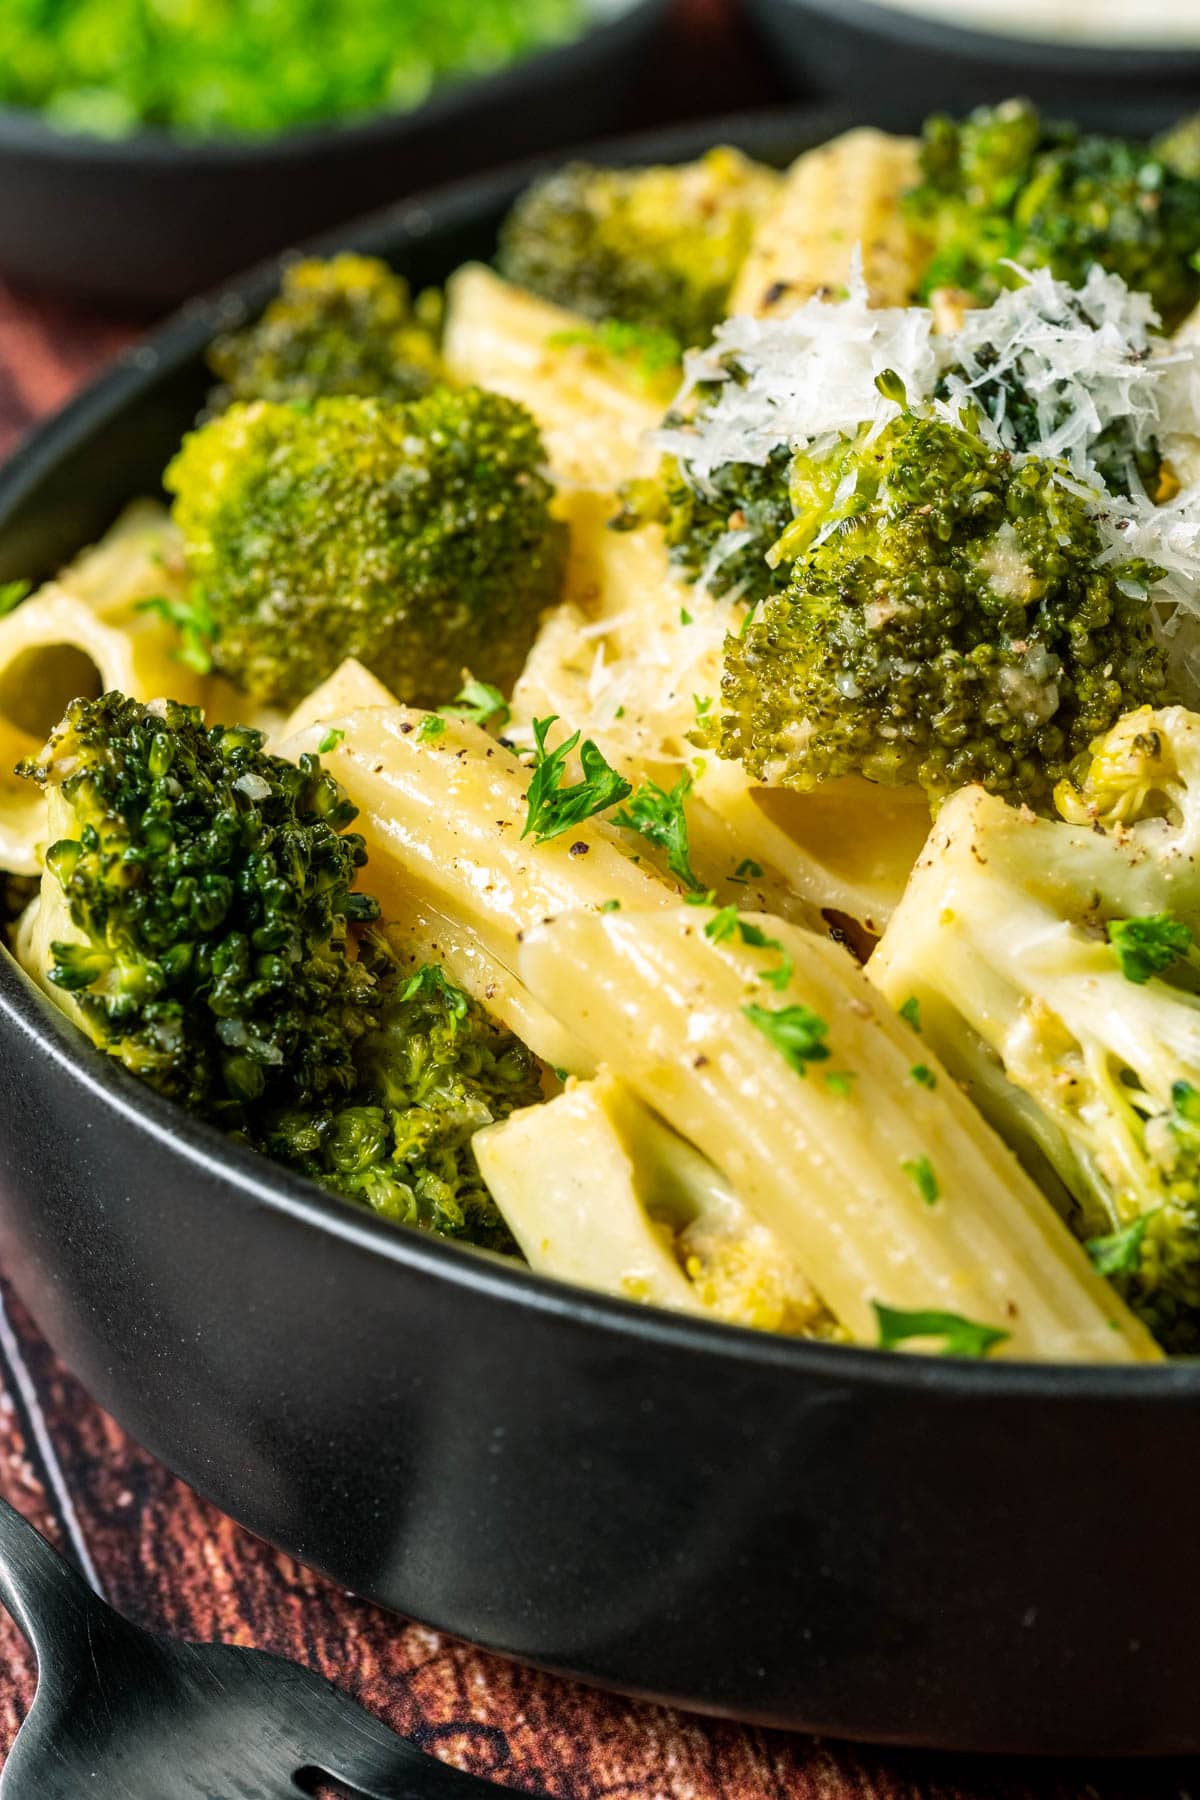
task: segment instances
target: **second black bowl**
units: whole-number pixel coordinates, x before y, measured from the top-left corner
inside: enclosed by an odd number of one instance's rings
[[[641,67],[667,0],[609,0],[577,40],[527,57],[492,76],[449,84],[418,109],[257,140],[184,141],[150,129],[113,141],[56,131],[36,113],[0,108],[0,272],[5,278],[153,315],[291,243],[416,190],[492,165],[613,128],[620,121],[623,96]]]

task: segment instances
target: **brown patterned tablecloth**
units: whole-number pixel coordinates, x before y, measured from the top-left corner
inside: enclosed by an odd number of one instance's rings
[[[999,1762],[857,1748],[708,1721],[598,1693],[506,1663],[378,1610],[314,1575],[225,1519],[131,1441],[86,1395],[43,1342],[14,1295],[5,1288],[0,1303],[0,1490],[130,1618],[157,1631],[273,1649],[318,1669],[432,1752],[515,1788],[590,1800],[623,1793],[633,1800],[794,1800],[1200,1800],[1200,1769],[1179,1764],[1127,1769]],[[128,329],[56,304],[21,299],[0,289],[0,458],[38,417],[58,405],[130,336]],[[30,1654],[6,1615],[0,1611],[0,1756],[10,1743],[32,1698],[36,1674]]]

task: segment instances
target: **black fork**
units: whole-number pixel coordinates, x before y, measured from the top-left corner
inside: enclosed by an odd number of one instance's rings
[[[296,1800],[320,1773],[369,1800],[497,1800],[497,1786],[423,1754],[322,1678],[287,1659],[242,1647],[175,1642],[136,1628],[102,1601],[17,1512],[0,1500],[0,1598],[29,1641],[39,1663],[36,1697],[0,1776],[0,1800],[178,1800]]]

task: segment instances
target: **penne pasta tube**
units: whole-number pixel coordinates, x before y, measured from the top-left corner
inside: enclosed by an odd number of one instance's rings
[[[525,1109],[475,1134],[472,1143],[480,1171],[532,1269],[631,1300],[699,1314],[705,1309],[674,1253],[671,1229],[650,1216],[631,1145],[630,1111],[639,1105],[613,1076],[605,1073],[592,1082],[572,1083],[565,1092],[541,1106]]]
[[[599,908],[614,902],[623,908],[671,907],[679,892],[626,850],[615,830],[592,818],[541,844],[523,835],[528,814],[529,769],[513,753],[471,723],[398,707],[360,711],[335,722],[345,735],[322,759],[360,811],[354,828],[364,834],[370,858],[370,885],[388,919],[416,902],[457,921],[488,952],[514,973],[520,936],[540,920],[567,907]],[[293,759],[304,751],[316,751],[329,727],[320,723],[289,740],[280,752]]]
[[[320,722],[368,707],[395,707],[398,703],[391,691],[356,658],[347,657],[328,678],[309,693],[279,725],[274,735],[282,742]]]
[[[623,480],[653,471],[657,458],[647,439],[663,412],[662,405],[615,371],[610,360],[600,364],[582,347],[561,341],[588,330],[588,321],[508,283],[480,264],[467,264],[447,284],[447,314],[442,353],[451,379],[486,387],[524,403],[541,426],[552,474],[559,485],[614,491]]]
[[[861,248],[864,275],[874,306],[906,305],[911,302],[923,259],[922,247],[898,202],[902,193],[920,178],[916,140],[896,137],[867,127],[848,132],[801,156],[788,172],[779,203],[761,222],[730,299],[729,313],[767,316],[790,312],[816,294],[844,287],[856,248]]]
[[[566,913],[525,934],[518,968],[529,989],[672,1126],[719,1166],[747,1205],[788,1247],[839,1323],[860,1343],[880,1342],[880,1307],[898,1315],[940,1314],[992,1333],[996,1354],[1023,1359],[1112,1362],[1158,1359],[1155,1343],[1092,1266],[1057,1214],[943,1070],[924,1053],[925,1080],[912,1078],[921,1042],[879,997],[843,950],[819,937],[765,915],[752,922],[774,944],[750,949],[734,929],[714,940],[697,909],[679,907],[642,915]]]
[[[761,1329],[829,1336],[833,1323],[785,1247],[754,1217],[715,1167],[653,1114],[615,1074],[605,1069],[592,1081],[570,1083],[562,1095],[478,1132],[472,1140],[480,1170],[533,1269],[631,1299],[655,1303]]]

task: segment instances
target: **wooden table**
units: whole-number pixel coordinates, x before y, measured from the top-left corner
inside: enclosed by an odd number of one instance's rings
[[[633,1800],[751,1800],[771,1796],[818,1800],[1200,1800],[1200,1772],[1177,1764],[1131,1769],[1007,1763],[848,1747],[690,1717],[598,1693],[508,1664],[378,1610],[319,1578],[231,1523],[169,1474],[93,1403],[47,1348],[13,1294],[0,1285],[0,1491],[84,1569],[107,1598],[139,1624],[180,1636],[252,1644],[284,1653],[322,1671],[430,1751],[516,1788],[572,1797],[627,1795]],[[0,458],[40,416],[55,408],[131,336],[130,322],[92,317],[62,304],[0,290]],[[631,122],[670,112],[677,116],[779,98],[772,79],[737,33],[719,0],[683,0],[689,34],[667,88],[643,92]],[[31,1656],[6,1615],[0,1612],[0,1753],[7,1748],[32,1697],[36,1677]],[[712,87],[712,70],[723,71],[720,92]],[[680,66],[693,70],[690,82],[677,80]]]

